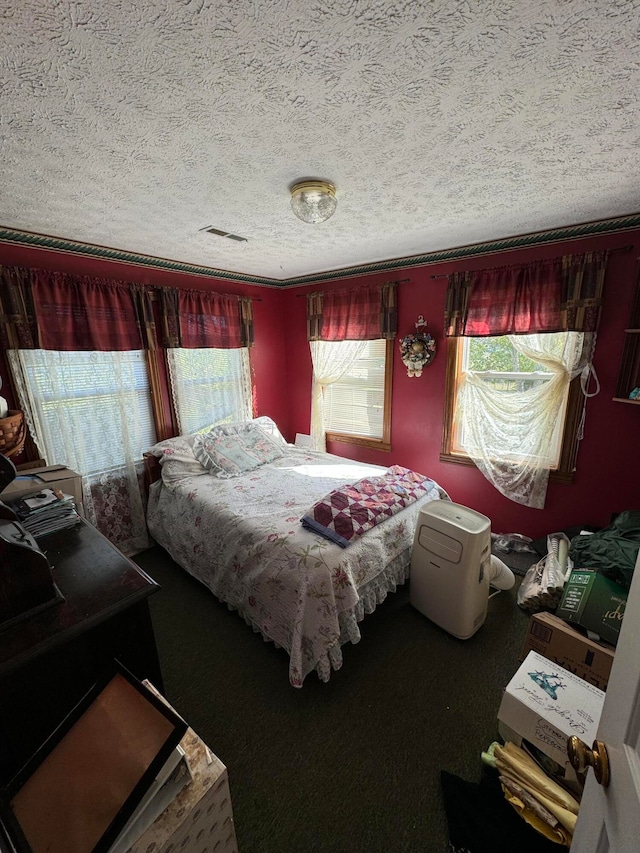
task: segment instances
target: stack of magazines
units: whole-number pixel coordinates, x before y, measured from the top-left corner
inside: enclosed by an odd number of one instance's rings
[[[39,492],[8,503],[7,505],[16,512],[19,521],[26,531],[36,538],[73,526],[80,520],[73,497],[64,493],[57,489],[44,489]]]

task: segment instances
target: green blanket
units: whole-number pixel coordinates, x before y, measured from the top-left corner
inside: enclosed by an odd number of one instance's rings
[[[618,515],[612,524],[594,534],[576,536],[571,540],[569,554],[576,568],[594,568],[627,588],[630,586],[640,545],[640,511],[624,511]]]

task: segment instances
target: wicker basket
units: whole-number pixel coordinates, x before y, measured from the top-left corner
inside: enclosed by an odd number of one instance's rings
[[[9,410],[7,417],[0,419],[0,452],[8,457],[15,455],[21,452],[24,446],[26,437],[26,426],[23,411]]]

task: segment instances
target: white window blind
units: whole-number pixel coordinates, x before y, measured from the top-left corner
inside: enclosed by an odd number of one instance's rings
[[[78,468],[85,475],[121,467],[127,461],[129,448],[134,459],[142,459],[143,453],[156,442],[147,368],[144,353],[140,351],[120,352],[59,352],[40,350],[21,350],[16,354],[19,359],[36,424],[48,460]]]
[[[339,380],[326,386],[324,402],[325,420],[325,430],[373,438],[383,438],[386,343],[383,339],[366,341],[365,351],[354,366]]]
[[[249,354],[247,348],[227,349],[206,348],[198,349],[181,349],[168,349],[168,362],[173,395],[181,434],[193,433],[211,424],[248,420],[252,418],[252,402]]]

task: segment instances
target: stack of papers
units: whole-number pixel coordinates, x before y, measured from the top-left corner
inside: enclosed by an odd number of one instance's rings
[[[7,505],[16,512],[20,524],[35,538],[73,526],[81,520],[76,508],[73,496],[64,493],[57,489],[44,489],[41,491],[9,503]]]

